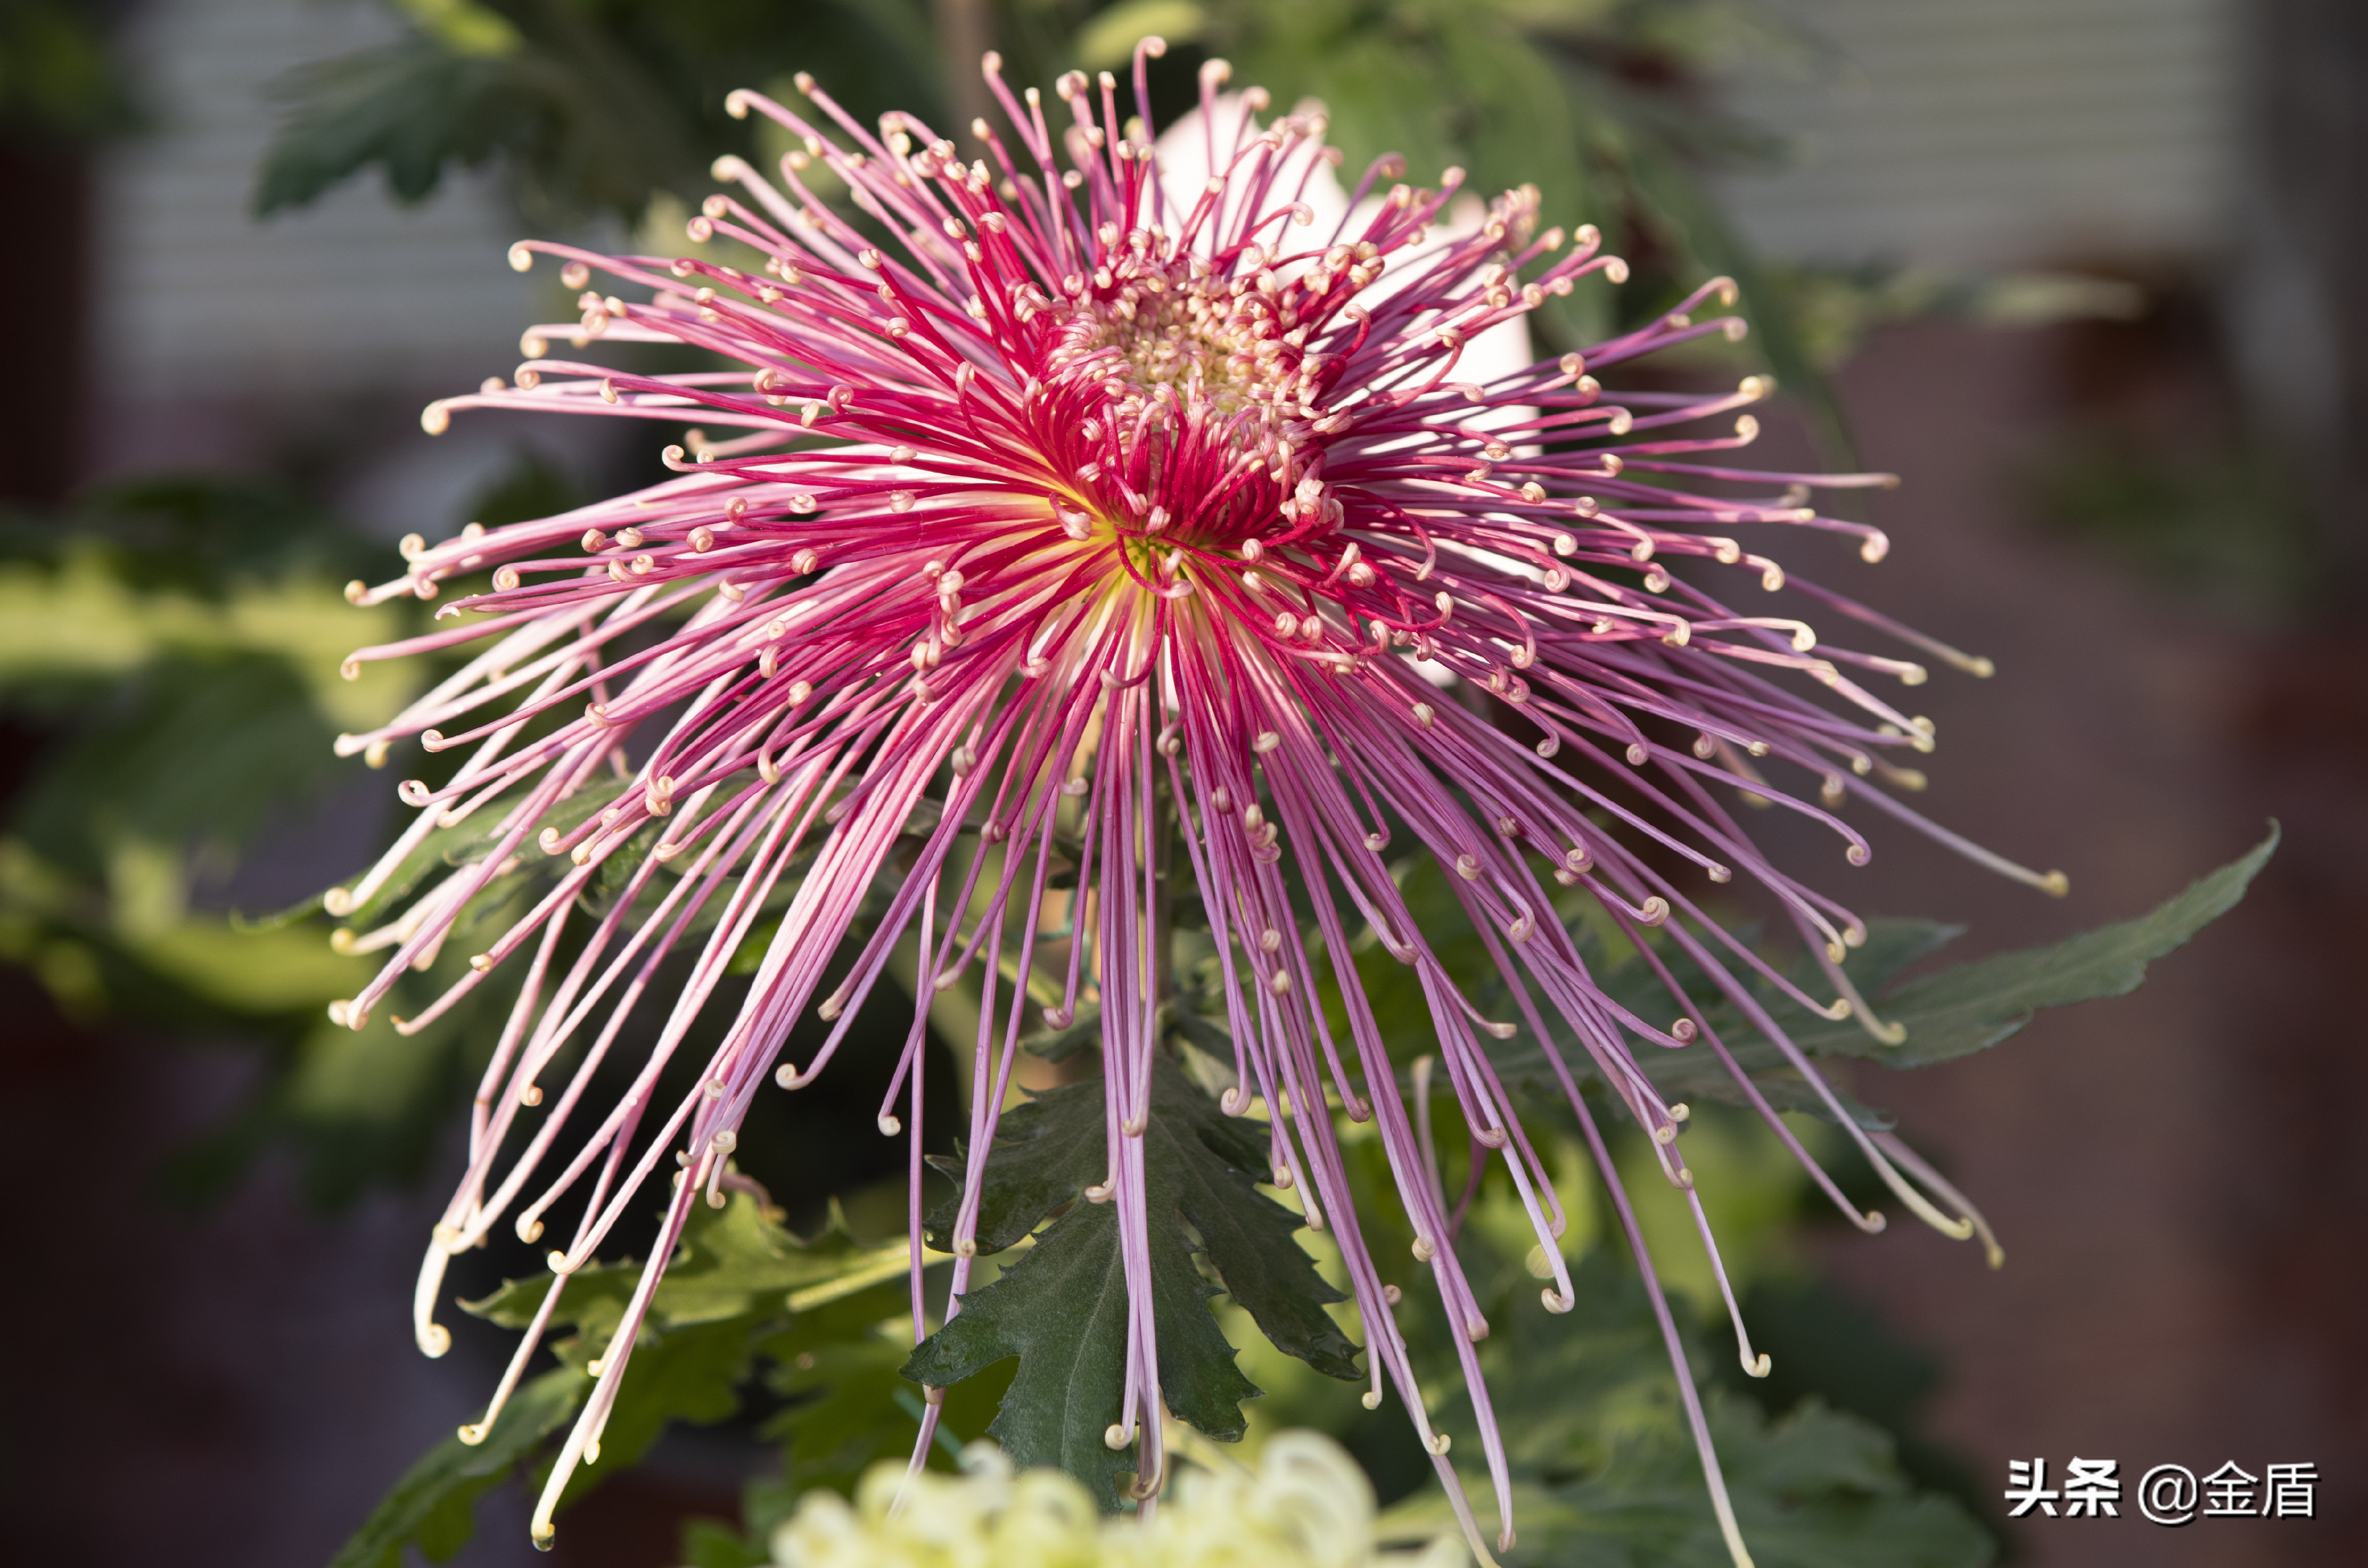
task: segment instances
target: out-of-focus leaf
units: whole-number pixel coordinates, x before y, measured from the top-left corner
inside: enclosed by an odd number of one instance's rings
[[[1771,284],[1799,335],[1802,349],[1820,369],[1832,370],[1850,357],[1868,335],[1883,325],[1920,319],[1944,319],[1998,328],[2021,328],[2082,320],[2130,320],[2146,312],[2146,292],[2125,280],[2077,273],[2032,271],[1989,275],[1955,273],[1930,267],[1873,265],[1846,268],[1762,264],[1763,288]]]
[[[378,167],[397,200],[416,203],[437,189],[448,167],[480,168],[498,155],[569,177],[590,209],[638,208],[649,190],[685,175],[689,159],[677,127],[664,119],[633,127],[631,99],[614,105],[615,121],[603,124],[596,84],[514,51],[502,54],[460,51],[431,37],[418,36],[302,68],[279,87],[290,109],[258,174],[254,207],[258,215],[303,205],[361,168]]]
[[[605,1475],[630,1466],[671,1423],[712,1424],[736,1413],[762,1336],[801,1326],[797,1307],[805,1299],[811,1311],[852,1302],[817,1320],[841,1337],[860,1339],[892,1303],[907,1263],[902,1244],[884,1249],[859,1249],[838,1223],[812,1244],[802,1244],[746,1193],[735,1193],[720,1212],[700,1205],[686,1228],[681,1251],[655,1291],[602,1439],[602,1464],[580,1471],[567,1499],[576,1501]],[[578,1369],[609,1353],[627,1303],[641,1279],[642,1265],[626,1262],[584,1268],[570,1277],[552,1321],[552,1331],[572,1330],[552,1345],[563,1363]],[[523,1328],[553,1284],[549,1278],[515,1280],[467,1309],[507,1327]]]
[[[265,1015],[318,1011],[330,1000],[354,992],[370,975],[368,963],[332,951],[317,928],[294,928],[265,933],[237,930],[220,917],[191,915],[139,940],[131,950],[162,976],[232,1012]]]
[[[1130,61],[1137,40],[1146,36],[1159,36],[1172,46],[1198,40],[1210,23],[1206,10],[1193,0],[1122,0],[1091,17],[1076,33],[1074,43],[1075,63],[1085,70],[1120,69]]]
[[[414,29],[399,40],[302,68],[279,85],[287,112],[259,174],[255,207],[263,213],[305,204],[365,169],[380,168],[398,200],[421,200],[455,169],[501,165],[526,211],[539,222],[575,222],[603,211],[637,223],[656,193],[697,196],[717,154],[756,158],[752,124],[724,115],[724,95],[805,68],[863,116],[895,106],[937,117],[934,62],[922,10],[908,0],[779,6],[757,0],[720,0],[696,6],[650,6],[629,0],[402,0]]]
[[[591,1388],[591,1381],[576,1369],[562,1366],[526,1383],[516,1393],[482,1443],[472,1447],[449,1437],[416,1463],[334,1558],[329,1568],[401,1568],[404,1546],[416,1544],[432,1562],[449,1562],[473,1535],[475,1499],[502,1482],[516,1465],[572,1417]]]
[[[243,846],[274,814],[314,795],[341,767],[331,750],[336,733],[314,706],[302,679],[283,658],[246,656],[165,659],[116,689],[70,743],[53,750],[40,776],[17,797],[13,829],[46,855],[104,875],[114,846],[136,840],[177,853],[184,845]]]
[[[1568,1315],[1550,1316],[1537,1304],[1525,1272],[1497,1259],[1466,1256],[1494,1331],[1480,1350],[1514,1483],[1520,1541],[1504,1559],[1509,1568],[1584,1563],[1589,1568],[1724,1568],[1729,1563],[1650,1308],[1635,1278],[1596,1252],[1573,1269],[1577,1305]],[[1993,1554],[1989,1538],[1951,1500],[1913,1491],[1896,1465],[1889,1437],[1873,1425],[1808,1401],[1772,1424],[1755,1407],[1712,1389],[1705,1402],[1729,1492],[1746,1540],[1760,1568],[1980,1568]],[[1455,1454],[1478,1453],[1478,1431],[1448,1356],[1433,1351],[1424,1371],[1441,1392],[1437,1419],[1455,1438]],[[1427,1494],[1390,1512],[1384,1528],[1394,1540],[1418,1540],[1453,1525],[1442,1498]],[[1474,1471],[1465,1484],[1485,1496],[1486,1474]]]
[[[1789,297],[1768,278],[1755,253],[1743,241],[1672,149],[1648,143],[1633,165],[1639,188],[1658,217],[1679,231],[1684,245],[1709,270],[1733,278],[1759,348],[1779,383],[1802,398],[1811,416],[1813,431],[1827,460],[1842,467],[1856,466],[1857,458],[1838,398],[1793,316]]]
[[[130,91],[110,49],[106,30],[114,18],[114,8],[86,0],[0,0],[0,130],[70,142],[94,141],[136,128]]]
[[[497,58],[517,52],[523,41],[516,27],[499,13],[473,0],[393,0],[395,6],[418,25],[424,32],[459,55]]]

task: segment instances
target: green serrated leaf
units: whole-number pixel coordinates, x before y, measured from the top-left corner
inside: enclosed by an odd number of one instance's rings
[[[1077,1199],[1108,1173],[1099,1079],[1050,1091],[1005,1116],[982,1196],[979,1245],[986,1252],[1012,1244],[1063,1204],[1070,1206],[1000,1279],[965,1298],[962,1313],[916,1350],[904,1374],[937,1387],[954,1384],[1008,1357],[1019,1361],[991,1431],[1019,1464],[1055,1464],[1076,1475],[1112,1508],[1120,1502],[1121,1467],[1102,1440],[1121,1411],[1128,1306],[1115,1209]],[[1246,1429],[1239,1403],[1260,1392],[1243,1376],[1207,1305],[1212,1291],[1193,1264],[1194,1234],[1218,1278],[1277,1346],[1335,1376],[1355,1379],[1354,1347],[1323,1309],[1338,1299],[1292,1237],[1299,1219],[1255,1189],[1266,1146],[1251,1127],[1227,1116],[1164,1056],[1156,1062],[1144,1151],[1153,1290],[1162,1388],[1170,1408],[1206,1434],[1232,1441]],[[931,1217],[931,1233],[943,1244],[954,1219],[951,1205]]]
[[[2143,916],[2074,937],[2051,946],[2002,954],[1908,981],[1885,993],[1886,982],[1957,935],[1960,928],[1920,920],[1870,921],[1868,941],[1846,958],[1844,968],[1884,1020],[1907,1029],[1903,1044],[1884,1047],[1853,1020],[1829,1021],[1768,990],[1759,999],[1794,1044],[1812,1057],[1859,1056],[1901,1070],[1950,1060],[1995,1045],[2019,1032],[2040,1008],[2127,994],[2141,983],[2149,962],[2175,949],[2236,903],[2279,842],[2275,826],[2261,845]],[[1772,1106],[1831,1119],[1825,1103],[1689,962],[1673,953],[1663,958],[1680,984],[1708,1006],[1707,1015],[1736,1059]],[[1719,1062],[1698,1047],[1681,1051],[1638,1050],[1638,1064],[1670,1098],[1744,1103],[1744,1096]],[[1607,993],[1648,1018],[1668,1011],[1668,996],[1647,965],[1634,958],[1598,977]],[[1492,1054],[1505,1081],[1538,1091],[1556,1083],[1540,1047],[1526,1038]],[[1838,1094],[1846,1111],[1864,1127],[1888,1127],[1888,1117]],[[1593,1073],[1574,1041],[1564,1040],[1564,1060],[1582,1085]],[[1804,962],[1793,978],[1813,992],[1823,979]]]
[[[2044,947],[2001,954],[1909,981],[1876,1002],[1876,1011],[1886,1022],[1905,1026],[1908,1033],[1900,1047],[1884,1047],[1853,1024],[1804,1020],[1793,1033],[1794,1041],[1811,1054],[1861,1056],[1901,1069],[1946,1061],[1993,1046],[2020,1031],[2039,1009],[2128,994],[2142,983],[2149,962],[2177,949],[2237,903],[2280,842],[2274,824],[2269,835],[2247,855],[2204,877],[2147,914]]]
[[[415,1543],[435,1562],[448,1561],[472,1535],[474,1499],[504,1480],[510,1470],[572,1417],[589,1392],[591,1381],[575,1369],[562,1367],[540,1376],[518,1389],[483,1443],[472,1447],[449,1437],[416,1463],[334,1558],[329,1568],[400,1568],[404,1546]]]
[[[1082,1205],[1048,1229],[1033,1249],[997,1281],[966,1299],[963,1312],[915,1350],[903,1375],[936,1387],[955,1384],[1011,1356],[1019,1364],[989,1432],[1019,1466],[1057,1465],[1088,1486],[1107,1510],[1121,1506],[1122,1461],[1104,1445],[1104,1432],[1121,1415],[1129,1305],[1115,1210],[1108,1205]],[[1208,1405],[1229,1397],[1236,1403],[1259,1392],[1233,1368],[1232,1348],[1217,1335],[1188,1250],[1171,1230],[1160,1226],[1152,1258],[1161,1378],[1198,1408],[1185,1419],[1208,1418]],[[1243,1429],[1236,1408],[1230,1423],[1220,1414],[1212,1423],[1223,1436],[1238,1437]],[[1214,1397],[1194,1402],[1183,1385],[1194,1381]]]

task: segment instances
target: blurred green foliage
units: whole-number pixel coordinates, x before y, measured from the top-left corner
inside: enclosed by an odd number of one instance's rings
[[[38,970],[68,1011],[89,1017],[110,1011],[185,1024],[309,1008],[333,966],[317,933],[294,958],[295,936],[248,940],[191,899],[202,872],[224,880],[261,830],[314,802],[341,771],[329,748],[336,733],[393,710],[416,673],[373,671],[353,684],[339,679],[338,661],[366,630],[336,591],[358,545],[275,485],[162,479],[97,492],[65,517],[0,519],[0,698],[10,720],[45,740],[11,801],[0,849],[0,951]],[[396,609],[370,618],[389,631],[404,622]],[[285,961],[259,960],[288,946]]]
[[[1537,1278],[1515,1258],[1467,1243],[1463,1254],[1483,1312],[1496,1328],[1480,1352],[1511,1469],[1520,1541],[1500,1559],[1510,1568],[1721,1568],[1732,1562],[1715,1524],[1656,1322],[1637,1278],[1599,1249],[1573,1268],[1578,1304],[1569,1315],[1551,1316],[1536,1304]],[[1739,1525],[1760,1568],[1979,1568],[1994,1559],[1996,1543],[1955,1502],[1916,1488],[1900,1468],[1893,1437],[1873,1423],[1833,1408],[1811,1391],[1773,1420],[1752,1402],[1714,1385],[1705,1389],[1704,1405]],[[1477,1498],[1488,1494],[1476,1423],[1450,1357],[1426,1367],[1440,1425],[1452,1435],[1466,1486]],[[1399,1540],[1421,1540],[1452,1525],[1443,1497],[1427,1492],[1400,1504],[1390,1518]],[[1699,1381],[1722,1352],[1719,1332],[1689,1334]],[[1425,1322],[1414,1344],[1444,1345],[1448,1324]]]
[[[123,133],[137,124],[130,85],[109,45],[108,28],[118,8],[97,0],[0,0],[0,135],[69,143],[91,142]]]
[[[325,1004],[354,993],[372,965],[331,949],[327,926],[304,908],[256,926],[237,908],[258,846],[295,824],[339,824],[335,798],[364,770],[334,756],[335,735],[375,724],[396,710],[426,671],[371,665],[347,682],[338,664],[358,642],[400,635],[420,619],[416,604],[359,612],[345,603],[339,586],[380,553],[281,484],[182,476],[103,487],[61,515],[0,517],[0,713],[31,759],[0,817],[0,959],[29,969],[69,1018],[259,1048],[267,1068],[245,1111],[184,1154],[173,1175],[190,1197],[221,1189],[268,1140],[293,1140],[315,1199],[340,1202],[373,1181],[418,1169],[457,1080],[461,1023],[407,1040],[381,1021],[359,1035],[329,1023]],[[385,808],[371,797],[350,797],[344,836],[361,853],[373,845]]]
[[[749,126],[723,114],[723,98],[732,88],[770,83],[799,68],[826,75],[855,105],[884,107],[921,90],[920,112],[936,106],[934,55],[923,9],[900,0],[828,0],[795,5],[738,0],[666,6],[632,0],[393,0],[406,30],[397,40],[303,67],[281,84],[288,116],[260,170],[255,202],[259,214],[306,203],[366,168],[381,168],[398,200],[421,200],[454,168],[499,167],[530,223],[565,225],[606,214],[632,225],[661,191],[695,199],[710,186],[710,163],[726,151],[753,156]]]
[[[670,1424],[713,1425],[740,1414],[745,1397],[760,1396],[759,1373],[789,1400],[768,1434],[784,1444],[790,1489],[851,1478],[877,1459],[910,1450],[912,1429],[889,1415],[895,1405],[876,1385],[906,1352],[882,1331],[905,1300],[905,1245],[859,1246],[836,1210],[819,1235],[801,1240],[782,1227],[780,1213],[744,1183],[722,1208],[697,1207],[635,1345],[628,1377],[601,1436],[600,1463],[577,1470],[562,1505],[572,1507],[610,1476],[631,1467]],[[550,1448],[593,1389],[589,1362],[607,1356],[642,1267],[631,1260],[583,1269],[568,1278],[551,1319],[552,1368],[527,1384],[475,1446],[450,1437],[424,1455],[337,1554],[331,1568],[396,1568],[405,1544],[441,1562],[472,1537],[474,1500],[526,1464],[539,1485],[550,1471]],[[546,1275],[513,1280],[467,1310],[508,1329],[525,1329],[559,1282]],[[985,1421],[994,1392],[971,1390],[947,1406],[948,1431],[975,1437]]]

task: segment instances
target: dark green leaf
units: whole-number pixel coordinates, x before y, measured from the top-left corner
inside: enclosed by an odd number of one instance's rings
[[[1029,1042],[1026,1049],[1048,1061],[1058,1062],[1080,1051],[1099,1047],[1100,1040],[1100,1016],[1097,1005],[1081,1005],[1074,1023],[1046,1038]]]
[[[1951,1060],[1997,1044],[2019,1031],[2040,1008],[2127,994],[2142,983],[2148,962],[2175,949],[2237,903],[2279,841],[2275,827],[2259,846],[2145,915],[2040,948],[2002,954],[1907,981],[1886,993],[1886,982],[1957,935],[1959,928],[1924,921],[1871,921],[1866,944],[1848,955],[1844,968],[1885,1023],[1907,1028],[1903,1043],[1885,1047],[1852,1019],[1838,1022],[1812,1015],[1769,989],[1759,999],[1796,1046],[1813,1057],[1852,1056],[1903,1069]],[[1740,1065],[1775,1108],[1829,1117],[1824,1103],[1692,966],[1673,954],[1664,959],[1682,986],[1708,1006],[1707,1015]],[[1636,1058],[1646,1074],[1668,1097],[1742,1103],[1741,1093],[1715,1058],[1697,1045],[1679,1051],[1640,1047]],[[1605,990],[1642,1017],[1662,1017],[1671,1006],[1650,967],[1634,958],[1598,976]],[[1536,1042],[1526,1038],[1494,1053],[1501,1074],[1509,1082],[1541,1092],[1555,1085],[1550,1067]],[[1593,1074],[1583,1052],[1558,1030],[1565,1062],[1582,1085]],[[1887,1118],[1840,1095],[1845,1108],[1865,1126],[1886,1126]],[[1793,977],[1813,993],[1822,981],[1805,962]]]
[[[99,141],[124,131],[132,113],[125,74],[106,34],[118,14],[110,7],[71,0],[12,0],[0,6],[0,128],[16,140],[39,145],[43,140],[67,143]]]
[[[474,1499],[500,1483],[514,1466],[572,1417],[590,1390],[591,1381],[575,1368],[562,1367],[541,1375],[519,1388],[483,1443],[472,1447],[448,1437],[411,1469],[335,1557],[329,1568],[399,1568],[404,1544],[416,1544],[435,1562],[448,1561],[472,1535]]]
[[[2048,947],[2005,953],[1909,981],[1875,1004],[1884,1021],[1907,1027],[1907,1040],[1897,1047],[1884,1047],[1853,1025],[1803,1021],[1793,1038],[1811,1053],[1861,1056],[1901,1069],[1946,1061],[1992,1046],[2020,1031],[2038,1009],[2131,993],[2142,983],[2149,961],[2173,951],[2237,903],[2279,843],[2276,825],[2260,845],[2143,916],[2084,933]]]
[[[916,1350],[905,1374],[938,1387],[956,1383],[1008,1357],[1020,1361],[991,1431],[1019,1464],[1059,1464],[1116,1506],[1121,1476],[1103,1436],[1121,1413],[1128,1308],[1115,1209],[1078,1199],[1108,1174],[1099,1079],[1047,1092],[1005,1117],[982,1197],[978,1244],[986,1252],[1012,1244],[1061,1205],[1070,1206],[1000,1279],[965,1298],[962,1312]],[[1239,1371],[1206,1303],[1212,1291],[1193,1264],[1194,1233],[1219,1278],[1277,1346],[1335,1376],[1355,1378],[1354,1348],[1323,1309],[1338,1299],[1292,1237],[1299,1220],[1255,1189],[1267,1151],[1254,1126],[1229,1118],[1164,1056],[1155,1063],[1151,1112],[1144,1140],[1154,1307],[1162,1388],[1171,1409],[1202,1431],[1231,1441],[1245,1430],[1239,1403],[1259,1392]],[[954,1216],[950,1206],[932,1216],[932,1234],[944,1244]]]

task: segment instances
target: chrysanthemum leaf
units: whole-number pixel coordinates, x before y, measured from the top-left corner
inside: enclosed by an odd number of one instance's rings
[[[1001,1279],[964,1298],[963,1312],[916,1351],[905,1375],[937,1387],[954,1383],[1009,1357],[1020,1358],[1010,1391],[990,1431],[1019,1464],[1059,1464],[1116,1506],[1124,1464],[1103,1442],[1120,1415],[1126,1353],[1127,1297],[1116,1207],[1080,1197],[1108,1176],[1102,1086],[1099,1079],[1046,1092],[1006,1116],[987,1168],[976,1239],[983,1252],[1013,1244],[1054,1210],[1069,1206]],[[1172,1410],[1201,1430],[1227,1441],[1243,1435],[1240,1402],[1260,1392],[1242,1375],[1206,1304],[1212,1291],[1192,1259],[1196,1244],[1229,1292],[1277,1346],[1335,1376],[1355,1378],[1354,1347],[1323,1309],[1338,1299],[1292,1238],[1299,1218],[1255,1190],[1265,1143],[1247,1125],[1228,1117],[1169,1060],[1156,1062],[1144,1150],[1153,1290],[1162,1389]],[[956,1215],[951,1205],[931,1217],[931,1236],[947,1245]]]
[[[905,1276],[882,1270],[882,1250],[860,1247],[847,1235],[840,1215],[814,1242],[802,1244],[745,1192],[716,1211],[700,1205],[687,1231],[681,1252],[657,1290],[602,1440],[603,1459],[587,1482],[629,1465],[674,1421],[708,1425],[735,1414],[758,1351],[784,1358],[825,1342],[863,1339],[900,1300]],[[596,1356],[605,1358],[643,1266],[629,1262],[580,1268],[570,1278],[553,1318],[553,1329],[575,1331],[552,1346],[562,1362],[580,1374]],[[531,1320],[553,1281],[548,1277],[513,1281],[467,1308],[504,1326],[521,1327]],[[801,1305],[814,1305],[812,1324]]]
[[[659,1290],[602,1439],[602,1460],[570,1489],[575,1501],[603,1477],[632,1465],[669,1423],[710,1424],[735,1414],[757,1357],[774,1361],[777,1392],[809,1398],[778,1420],[768,1435],[794,1437],[791,1482],[808,1483],[849,1468],[834,1447],[809,1455],[834,1409],[877,1414],[882,1394],[877,1376],[837,1390],[849,1367],[878,1369],[891,1386],[901,1349],[877,1338],[877,1326],[903,1302],[905,1276],[883,1265],[901,1258],[904,1247],[871,1248],[854,1243],[836,1208],[823,1234],[802,1244],[750,1197],[741,1193],[719,1211],[700,1208],[687,1233],[682,1254]],[[474,1501],[565,1424],[593,1386],[586,1364],[607,1351],[642,1266],[626,1263],[580,1269],[570,1280],[554,1324],[575,1331],[553,1346],[564,1364],[516,1394],[478,1448],[450,1438],[419,1462],[338,1558],[336,1568],[385,1568],[409,1541],[438,1562],[451,1556],[472,1535]],[[547,1277],[513,1281],[470,1309],[508,1327],[529,1321],[552,1284]],[[985,1408],[964,1412],[954,1430],[973,1436],[986,1418]],[[887,1436],[891,1445],[909,1442],[909,1430]],[[852,1470],[879,1455],[866,1447]],[[833,1403],[825,1390],[852,1395]]]
[[[917,1348],[903,1369],[905,1376],[936,1386],[953,1384],[1014,1355],[1019,1368],[989,1432],[1020,1465],[1058,1465],[1089,1486],[1107,1508],[1118,1506],[1126,1461],[1105,1446],[1104,1434],[1121,1415],[1129,1307],[1116,1214],[1108,1205],[1082,1205],[1047,1230],[1040,1242],[999,1280],[966,1300],[964,1312]],[[1178,1415],[1190,1401],[1190,1352],[1209,1350],[1205,1343],[1184,1344],[1197,1313],[1235,1387],[1220,1393],[1237,1401],[1258,1392],[1232,1369],[1232,1350],[1217,1335],[1201,1299],[1206,1290],[1190,1266],[1179,1243],[1154,1249],[1154,1306],[1160,1322],[1161,1381],[1180,1395]]]
[[[592,1384],[578,1369],[563,1366],[526,1383],[512,1399],[483,1443],[471,1447],[452,1436],[436,1446],[405,1474],[337,1553],[329,1568],[400,1568],[404,1545],[416,1543],[431,1561],[443,1562],[456,1554],[472,1536],[474,1499],[499,1483],[511,1469],[574,1415]]]
[[[1885,1047],[1852,1018],[1837,1021],[1811,1015],[1768,987],[1758,999],[1795,1046],[1812,1057],[1855,1056],[1901,1070],[1947,1061],[1998,1044],[2020,1031],[2039,1009],[2127,994],[2142,983],[2148,963],[2180,946],[2237,903],[2279,842],[2275,829],[2260,846],[2146,915],[2043,947],[2005,953],[1917,977],[1886,990],[1889,981],[1957,936],[1963,928],[1922,920],[1871,920],[1865,944],[1849,954],[1843,967],[1884,1022],[1907,1030],[1902,1044]],[[1826,1103],[1681,954],[1663,956],[1674,980],[1705,1006],[1706,1016],[1764,1097],[1777,1108],[1831,1118]],[[1732,1077],[1709,1051],[1692,1049],[1639,1051],[1637,1062],[1667,1098],[1747,1103]],[[1646,1017],[1664,1016],[1672,1006],[1663,983],[1641,959],[1634,958],[1599,976],[1605,994]],[[1527,1037],[1497,1053],[1498,1070],[1508,1083],[1544,1089],[1554,1083],[1551,1066]],[[1887,1127],[1889,1118],[1836,1091],[1846,1110],[1865,1127]],[[1562,1037],[1563,1059],[1582,1084],[1593,1071],[1573,1040]],[[1802,963],[1792,977],[1813,995],[1827,983],[1813,964]]]
[[[1811,1055],[1858,1055],[1902,1069],[1950,1060],[1995,1045],[2019,1032],[2039,1009],[2128,994],[2142,983],[2149,963],[2177,949],[2237,903],[2278,845],[2280,835],[2274,824],[2269,835],[2246,855],[2197,881],[2146,915],[2080,934],[2049,946],[2002,953],[1908,981],[1875,999],[1875,1011],[1887,1023],[1906,1027],[1907,1039],[1896,1048],[1879,1044],[1853,1021],[1806,1020],[1795,1010],[1777,1016],[1782,1023],[1799,1021],[1792,1038]]]

